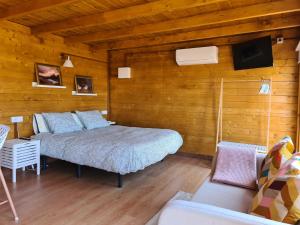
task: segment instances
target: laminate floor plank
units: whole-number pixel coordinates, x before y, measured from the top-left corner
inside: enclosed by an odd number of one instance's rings
[[[37,177],[33,171],[22,172],[20,169],[17,174],[17,183],[12,185],[11,178],[11,170],[4,170],[5,176],[20,218],[19,224],[26,225],[129,225],[143,225],[164,206],[167,201],[179,191],[195,192],[210,172],[210,166],[211,162],[207,160],[179,155],[174,155],[161,162],[149,167],[142,171],[124,176],[124,185],[121,189],[116,187],[116,175],[92,168],[83,167],[83,176],[79,179],[75,177],[75,170],[74,165],[61,161],[54,161],[50,163],[47,172],[42,172],[40,177]],[[0,225],[8,225],[15,224],[8,205],[0,206]],[[2,189],[0,189],[0,199],[4,199],[4,194]]]

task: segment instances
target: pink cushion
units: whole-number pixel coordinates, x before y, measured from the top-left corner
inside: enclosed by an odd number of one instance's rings
[[[221,146],[218,150],[218,154],[217,158],[216,169],[212,179],[212,181],[225,183],[238,186],[252,189],[256,189],[257,170],[256,169],[256,153],[255,149],[240,148],[234,147]]]

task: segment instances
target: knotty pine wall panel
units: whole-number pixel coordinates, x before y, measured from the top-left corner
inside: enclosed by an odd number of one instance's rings
[[[0,24],[0,124],[5,124],[13,127],[10,121],[10,117],[19,115],[24,116],[24,121],[20,126],[21,135],[29,137],[32,133],[32,115],[37,112],[61,112],[75,110],[83,110],[96,109],[103,110],[107,109],[107,95],[108,91],[107,78],[107,54],[105,51],[93,53],[87,46],[78,44],[73,46],[65,44],[62,39],[54,36],[35,37],[31,35],[29,30],[22,26],[6,22]],[[62,80],[67,89],[32,88],[32,82],[36,80],[34,72],[34,63],[36,62],[57,65],[62,65],[63,61],[59,56],[63,52],[104,61],[100,62],[78,57],[72,57],[72,61],[75,66],[74,68],[62,68]],[[74,75],[87,75],[93,77],[94,88],[94,92],[98,94],[98,97],[76,96],[72,96],[71,92],[75,90]],[[13,132],[10,132],[11,139]]]
[[[231,80],[244,79],[248,80],[265,79],[273,78],[273,89],[270,140],[272,144],[285,135],[291,135],[295,141],[298,91],[298,68],[295,50],[298,39],[287,39],[283,45],[273,45],[274,67],[234,71],[231,51],[230,38],[228,41],[219,46],[219,64],[211,65],[177,66],[175,60],[175,49],[180,48],[206,46],[205,42],[196,43],[185,43],[136,49],[110,51],[110,106],[111,118],[121,124],[133,126],[167,128],[177,130],[183,135],[184,143],[182,151],[197,154],[214,155],[220,79]],[[258,95],[260,83],[226,83],[224,93],[224,113],[223,134],[224,140],[258,144],[266,144],[268,97]],[[132,79],[116,79],[118,66],[130,66],[132,70]],[[240,38],[234,38],[238,41],[248,40],[245,35]],[[208,42],[213,44],[213,39]]]

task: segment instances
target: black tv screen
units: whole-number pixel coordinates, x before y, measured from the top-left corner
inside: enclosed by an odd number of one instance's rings
[[[273,66],[272,42],[271,36],[267,36],[267,37],[260,38],[242,43],[232,45],[234,61],[234,69],[237,70],[248,69],[253,68],[268,67]]]

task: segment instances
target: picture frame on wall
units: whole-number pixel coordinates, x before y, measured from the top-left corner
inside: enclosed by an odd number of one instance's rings
[[[61,86],[62,86],[62,76],[60,66],[53,65],[40,63],[35,63],[35,71],[37,83],[39,85]]]
[[[76,74],[75,79],[76,92],[79,93],[93,94],[93,80],[91,76],[87,76],[77,75]]]

